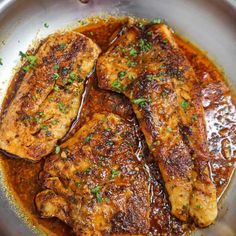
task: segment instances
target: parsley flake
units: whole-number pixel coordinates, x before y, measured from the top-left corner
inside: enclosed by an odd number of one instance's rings
[[[121,90],[121,86],[122,86],[121,82],[117,79],[113,81],[115,82],[112,83],[112,87],[117,89],[119,92]]]
[[[86,144],[87,143],[92,139],[93,135],[92,133],[90,134],[84,139],[83,144]]]
[[[162,23],[162,19],[158,18],[156,18],[152,20],[153,25],[154,24],[158,24]]]
[[[181,106],[184,110],[188,109],[189,105],[188,101],[184,100],[181,102]]]
[[[95,195],[98,202],[102,202],[102,198],[100,194],[100,193],[102,186],[98,185],[97,186],[91,189],[91,193],[93,193]]]
[[[59,78],[61,76],[57,73],[54,73],[53,76],[54,81],[55,80]]]
[[[59,102],[58,105],[59,110],[63,113],[67,113],[67,109],[64,103],[63,102]]]
[[[45,28],[48,28],[49,27],[48,23],[45,22],[44,25]]]
[[[59,91],[60,90],[58,85],[54,85],[53,90],[55,91]]]
[[[144,104],[150,101],[145,98],[139,97],[141,98],[134,99],[133,98],[132,103],[140,106],[146,105]]]
[[[137,56],[138,52],[137,51],[133,46],[130,50],[130,55],[133,56]]]
[[[48,126],[44,124],[41,124],[40,127],[40,129],[44,130],[48,130]]]
[[[56,145],[55,148],[55,154],[59,154],[61,150],[60,146]]]
[[[118,73],[118,77],[121,78],[125,76],[126,75],[126,71],[121,71]]]
[[[198,120],[198,117],[195,113],[192,117],[192,121],[195,122]]]
[[[115,179],[113,178],[117,177],[120,173],[121,172],[115,169],[112,169],[110,179]]]

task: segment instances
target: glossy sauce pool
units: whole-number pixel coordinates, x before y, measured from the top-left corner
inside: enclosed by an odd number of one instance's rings
[[[191,44],[176,36],[177,43],[184,52],[192,65],[202,86],[202,90],[203,104],[205,111],[209,148],[213,157],[210,164],[211,174],[217,188],[218,201],[226,189],[234,170],[232,166],[231,159],[236,156],[236,121],[235,102],[225,81],[223,73],[199,50]],[[2,164],[7,185],[10,191],[14,196],[17,203],[25,211],[32,224],[43,229],[51,235],[56,235],[60,236],[64,235],[69,236],[73,234],[70,228],[56,219],[41,219],[35,207],[34,202],[35,195],[40,192],[41,188],[38,182],[38,176],[43,167],[44,160],[37,163],[31,163],[27,161],[9,158],[2,155]],[[149,156],[142,135],[140,135],[140,143],[137,155],[146,162],[146,167],[150,178],[150,190],[152,199],[150,216],[151,220],[151,224],[150,235],[162,235],[166,233],[168,235],[184,235],[191,230],[194,229],[194,225],[190,222],[186,224],[182,223],[170,214],[170,208],[167,197],[157,165]],[[138,131],[138,126],[129,102],[126,98],[121,95],[98,89],[96,79],[96,75],[94,72],[88,80],[84,94],[85,99],[80,114],[79,119],[74,122],[74,128],[71,132],[70,135],[84,123],[94,112],[107,111],[115,113],[120,115],[134,124]],[[80,27],[76,31],[82,32],[86,35],[91,38],[105,51],[108,46],[111,39],[115,39],[115,37],[127,20],[126,18],[118,19],[111,18],[108,20],[99,20],[95,23]],[[17,85],[17,81],[13,80],[4,103],[6,108]]]

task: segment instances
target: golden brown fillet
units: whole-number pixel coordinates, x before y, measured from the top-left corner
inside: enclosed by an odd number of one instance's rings
[[[165,24],[156,24],[147,27],[143,30],[134,26],[128,27],[107,52],[100,57],[97,64],[97,73],[100,87],[123,93],[132,101],[134,110],[139,120],[141,128],[151,151],[158,162],[162,174],[172,207],[172,213],[181,220],[186,220],[190,212],[196,223],[201,226],[206,226],[212,223],[216,217],[217,213],[216,193],[215,187],[210,178],[207,163],[209,156],[207,148],[206,136],[204,120],[204,113],[198,93],[198,85],[195,74],[186,58],[178,48],[174,40],[171,32]],[[193,172],[193,168],[190,152],[193,153],[195,167]]]
[[[42,184],[45,189],[36,196],[36,204],[37,208],[41,213],[42,217],[57,217],[72,227],[76,235],[144,235],[148,234],[149,224],[150,198],[148,188],[148,176],[144,168],[143,164],[138,161],[135,152],[138,144],[136,138],[134,128],[129,124],[118,116],[111,113],[107,113],[101,114],[95,113],[91,119],[70,139],[61,145],[60,153],[51,156],[46,160],[43,171],[40,176]]]
[[[97,68],[97,73],[100,87],[102,88],[124,93],[133,103],[133,107],[148,145],[152,153],[157,160],[162,174],[172,207],[172,214],[182,220],[187,220],[189,212],[189,202],[192,189],[192,162],[188,147],[184,143],[179,129],[178,104],[171,77],[166,75],[165,69],[161,66],[162,62],[159,62],[157,53],[158,43],[152,43],[147,41],[146,36],[138,27],[131,27],[127,29],[109,49],[109,50],[98,59]]]
[[[208,163],[211,159],[208,147],[206,133],[206,128],[204,110],[202,105],[201,90],[200,84],[190,64],[178,47],[170,30],[164,25],[159,26],[155,25],[149,28],[152,33],[151,39],[155,41],[157,39],[160,41],[166,42],[166,47],[163,51],[163,58],[168,58],[164,65],[167,71],[172,76],[174,88],[176,92],[178,104],[178,111],[180,119],[180,128],[184,138],[193,152],[194,170],[193,192],[190,201],[190,214],[198,226],[205,227],[213,223],[217,216],[217,202],[216,189],[210,177]]]
[[[50,36],[44,40],[34,55],[26,55],[22,54],[25,63],[18,74],[18,79],[22,80],[21,84],[9,106],[1,119],[0,126],[0,149],[17,156],[34,161],[40,160],[44,156],[52,152],[58,140],[64,136],[68,130],[72,122],[76,117],[78,112],[84,87],[84,82],[86,78],[93,69],[95,63],[100,51],[98,47],[92,40],[81,34],[73,32],[67,32],[62,34],[58,33]]]

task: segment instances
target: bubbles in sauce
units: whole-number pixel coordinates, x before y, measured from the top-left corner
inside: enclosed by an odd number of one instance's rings
[[[177,43],[184,52],[194,68],[202,88],[203,105],[205,110],[209,148],[214,158],[211,161],[211,174],[217,188],[218,199],[221,197],[233,173],[232,158],[235,158],[236,150],[236,115],[234,102],[229,89],[224,80],[222,74],[208,58],[201,52],[189,43],[176,36]],[[138,158],[145,162],[146,169],[149,174],[151,199],[151,211],[150,215],[151,221],[150,235],[166,234],[169,235],[185,235],[190,230],[194,229],[193,224],[181,222],[170,214],[170,207],[163,183],[157,165],[149,155],[144,139],[139,130],[136,119],[132,110],[129,102],[124,96],[111,92],[101,90],[97,86],[95,73],[88,79],[86,95],[82,109],[79,118],[74,124],[75,129],[71,131],[70,136],[87,121],[94,112],[105,111],[116,113],[134,124],[137,128],[137,132],[139,136],[139,148],[136,153]],[[34,225],[43,227],[46,231],[60,236],[73,234],[70,228],[56,219],[41,219],[36,210],[34,204],[34,197],[41,190],[38,180],[38,176],[43,166],[44,161],[34,164],[23,160],[11,159],[6,157],[2,157],[4,170],[8,185],[20,206],[22,206],[28,213]],[[108,21],[101,20],[96,23],[90,24],[79,28],[75,31],[81,32],[95,41],[104,51],[109,45],[110,40],[114,38],[121,29],[123,25],[127,22],[127,18],[115,19],[111,17]],[[17,81],[9,89],[9,96],[17,85]],[[8,102],[6,98],[5,105]]]

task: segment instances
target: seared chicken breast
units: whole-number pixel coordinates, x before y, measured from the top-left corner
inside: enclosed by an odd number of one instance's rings
[[[84,81],[93,69],[96,60],[100,52],[99,48],[92,40],[81,34],[73,32],[67,32],[62,34],[58,33],[50,36],[45,40],[41,44],[34,55],[20,53],[25,63],[17,75],[21,81],[18,89],[13,99],[7,108],[0,121],[0,149],[15,156],[33,161],[39,160],[53,151],[57,141],[63,137],[67,132],[71,124],[76,117],[80,106],[82,94],[84,90]]]
[[[46,159],[43,171],[40,175],[40,179],[44,190],[37,195],[35,200],[37,208],[41,213],[42,217],[56,217],[68,224],[72,227],[76,235],[147,235],[149,226],[150,198],[148,188],[148,176],[144,168],[143,164],[138,161],[135,152],[137,148],[137,142],[133,127],[117,115],[110,113],[99,114],[95,113],[91,119],[76,132],[74,136],[61,145],[58,154],[52,155]]]
[[[217,213],[216,194],[215,187],[210,178],[207,163],[209,159],[209,153],[207,147],[204,119],[204,114],[198,92],[198,84],[194,72],[186,58],[176,45],[171,31],[165,24],[154,24],[143,28],[135,26],[130,26],[123,30],[118,38],[104,54],[100,56],[96,68],[100,87],[125,94],[132,102],[134,111],[139,121],[140,126],[150,150],[157,161],[162,175],[172,208],[172,214],[184,221],[188,219],[189,213],[194,218],[196,223],[200,226],[206,226],[212,223],[216,217]]]

